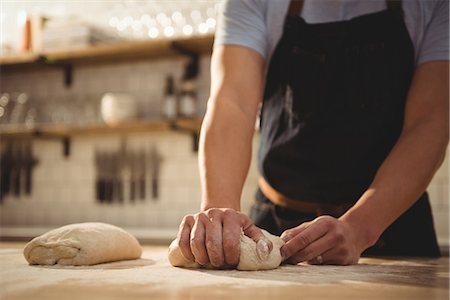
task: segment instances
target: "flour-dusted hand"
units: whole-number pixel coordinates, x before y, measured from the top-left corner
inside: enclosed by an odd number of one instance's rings
[[[267,246],[263,247],[266,249],[258,249],[258,244],[252,239],[244,235],[243,231],[241,231],[240,238],[240,248],[239,263],[235,266],[237,270],[248,271],[265,270],[276,269],[282,262],[282,257],[280,251],[280,249],[284,243],[280,237],[271,234],[264,230],[261,230],[267,239],[268,239],[272,242],[273,248],[270,252]],[[194,261],[186,259],[181,252],[177,238],[169,245],[168,258],[170,264],[176,267],[193,268],[202,268],[215,269],[228,268],[231,266],[223,265],[225,266],[216,267],[210,264],[201,265]],[[260,239],[258,243],[260,243],[264,240]]]
[[[366,247],[357,246],[361,244],[358,238],[358,230],[346,222],[329,216],[321,216],[310,222],[306,222],[294,228],[284,231],[281,237],[286,244],[280,249],[285,260],[289,263],[295,264],[306,261],[311,264],[325,264],[348,265],[358,263],[361,254]]]
[[[193,215],[186,215],[180,225],[178,236],[178,245],[183,255],[187,260],[196,262],[202,265],[210,264],[215,267],[231,266],[234,267],[239,263],[240,249],[240,237],[242,232],[247,236],[257,243],[257,253],[261,259],[267,259],[273,247],[272,241],[266,238],[260,229],[256,227],[246,215],[233,209],[225,208],[211,208]]]

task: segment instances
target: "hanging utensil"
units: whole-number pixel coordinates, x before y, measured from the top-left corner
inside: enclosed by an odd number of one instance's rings
[[[163,160],[163,159],[158,152],[157,148],[153,145],[150,152],[150,158],[152,169],[151,167],[152,188],[152,199],[157,200],[159,196],[159,178],[160,166]]]

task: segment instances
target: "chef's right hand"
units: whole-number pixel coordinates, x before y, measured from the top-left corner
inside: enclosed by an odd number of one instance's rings
[[[260,229],[254,225],[250,219],[244,214],[231,208],[211,208],[193,215],[186,215],[181,223],[179,228],[178,239],[179,246],[184,257],[189,260],[204,265],[209,263],[215,267],[235,266],[239,263],[240,249],[240,239],[241,231],[257,243],[257,254],[264,261],[268,256],[273,247],[272,243],[265,237]]]

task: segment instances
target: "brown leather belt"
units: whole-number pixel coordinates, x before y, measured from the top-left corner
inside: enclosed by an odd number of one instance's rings
[[[335,204],[328,204],[295,200],[289,198],[283,195],[274,189],[264,178],[260,177],[258,182],[260,188],[262,192],[270,201],[276,205],[299,212],[304,213],[308,213],[320,215],[331,215],[336,217],[340,216],[353,205],[348,203],[339,205]]]

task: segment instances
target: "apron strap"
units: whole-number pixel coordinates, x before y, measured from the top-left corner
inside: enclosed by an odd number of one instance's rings
[[[291,0],[290,3],[288,11],[288,16],[298,16],[301,14],[303,7],[304,1],[302,0]]]
[[[299,16],[301,13],[303,8],[304,0],[291,0],[290,3],[288,11],[288,16]],[[386,0],[387,9],[400,12],[403,16],[402,1],[403,0]]]
[[[386,0],[386,4],[388,9],[393,11],[397,11],[398,12],[403,16],[402,0]]]

